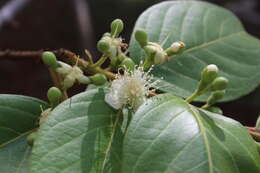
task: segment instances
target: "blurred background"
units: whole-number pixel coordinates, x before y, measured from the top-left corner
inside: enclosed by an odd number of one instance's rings
[[[63,48],[71,50],[78,54],[82,54],[84,49],[88,49],[95,57],[97,53],[95,45],[104,32],[109,31],[109,26],[111,21],[116,18],[120,18],[127,23],[123,35],[128,43],[135,22],[137,18],[146,8],[164,0],[0,0],[0,51],[7,50],[27,50],[54,49]],[[0,56],[0,93],[19,94],[31,96],[46,100],[46,92],[52,85],[48,72],[45,66],[40,63],[38,59],[25,58],[12,60]],[[259,38],[260,36],[260,0],[206,0],[224,7],[234,12],[240,19],[249,33]],[[226,103],[219,104],[225,114],[239,121],[248,126],[254,126],[260,110],[260,87],[252,93],[238,100]]]

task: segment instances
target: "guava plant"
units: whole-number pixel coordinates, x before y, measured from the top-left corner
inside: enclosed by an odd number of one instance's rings
[[[125,24],[119,19],[112,21],[110,32],[104,34],[97,44],[97,49],[103,54],[98,60],[94,61],[90,52],[86,50],[87,60],[73,54],[65,60],[60,53],[49,51],[42,52],[41,57],[42,61],[50,71],[54,86],[47,91],[48,103],[35,98],[25,96],[0,94],[0,173],[7,173],[89,173],[188,173],[260,173],[259,137],[260,119],[255,127],[247,129],[238,122],[225,116],[220,109],[214,105],[218,102],[234,100],[250,92],[260,84],[260,41],[247,33],[237,18],[230,12],[220,7],[208,3],[196,1],[167,1],[154,6],[145,11],[137,20],[129,46],[125,43],[121,36]],[[86,84],[86,90],[74,96],[68,96],[67,92],[76,83]],[[190,104],[195,101],[204,103],[200,108]]]

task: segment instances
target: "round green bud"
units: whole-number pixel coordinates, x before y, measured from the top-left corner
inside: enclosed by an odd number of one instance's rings
[[[107,53],[108,52],[110,48],[110,44],[109,40],[103,39],[102,39],[97,43],[97,47],[99,51],[103,53]]]
[[[165,61],[167,54],[166,53],[161,51],[157,51],[154,57],[154,64],[157,65],[162,64],[164,61],[165,63]]]
[[[225,90],[220,90],[218,91],[214,91],[208,99],[207,103],[208,105],[212,105],[215,104],[215,103],[223,98],[225,94]]]
[[[126,58],[128,58],[124,53],[120,53],[118,56],[118,60],[121,62]]]
[[[98,73],[90,77],[91,82],[96,85],[102,85],[106,83],[107,81],[107,77],[103,74]]]
[[[55,68],[59,67],[59,63],[58,65],[57,60],[55,54],[49,51],[44,51],[46,52],[43,52],[42,56],[42,60],[44,64],[49,66],[53,68]]]
[[[203,82],[207,84],[211,83],[218,75],[218,71],[219,71],[217,66],[213,64],[208,65],[205,69],[204,67],[204,70],[202,72],[201,77]]]
[[[33,144],[36,138],[37,138],[37,134],[38,133],[35,132],[31,133],[31,134],[27,136],[27,141],[28,145],[33,146]]]
[[[222,116],[223,112],[219,107],[213,106],[206,109],[207,110],[214,113],[221,114]]]
[[[48,100],[49,100],[51,104],[55,105],[58,104],[62,97],[62,92],[60,91],[61,90],[55,87],[51,87],[48,91],[47,94]]]
[[[228,79],[227,79],[224,77],[218,77],[213,81],[212,86],[212,90],[214,91],[219,90],[223,90],[227,88],[228,83]]]
[[[130,58],[125,58],[120,65],[122,67],[129,71],[133,71],[135,69],[135,65],[134,61]]]
[[[148,37],[147,33],[143,30],[136,30],[135,33],[135,38],[139,43],[141,46],[142,47],[146,46],[148,43]]]
[[[123,31],[124,25],[123,21],[120,19],[114,19],[116,20],[112,21],[111,26],[111,35],[114,37],[118,37],[121,32]]]

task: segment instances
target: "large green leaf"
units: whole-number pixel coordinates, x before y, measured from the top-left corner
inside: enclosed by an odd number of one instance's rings
[[[92,89],[75,96],[61,104],[53,110],[49,116],[49,118],[41,127],[39,131],[39,136],[34,145],[32,157],[32,173],[86,173],[91,172],[95,173],[99,172],[110,173],[120,172],[122,134],[119,128],[118,128],[120,116],[104,102],[104,91],[101,89]]]
[[[33,130],[37,127],[37,120],[41,112],[41,106],[43,110],[48,106],[47,103],[34,98],[24,96],[14,95],[9,95],[1,94],[0,97],[0,172],[7,173],[15,173],[13,172],[22,173],[28,173],[28,158],[31,150],[26,141],[26,136]]]
[[[255,173],[259,173],[260,158],[253,140],[244,127],[237,122],[223,116],[198,109],[175,96],[168,94],[165,94],[154,97],[138,109],[129,126],[123,145],[123,165],[122,172],[127,173],[173,173]]]
[[[208,64],[216,64],[220,69],[220,74],[228,78],[230,82],[224,101],[235,99],[248,93],[258,86],[260,82],[260,41],[250,35],[246,32],[238,19],[230,12],[220,7],[205,2],[195,1],[167,1],[154,6],[145,11],[139,18],[136,23],[134,30],[139,29],[143,29],[148,32],[150,41],[155,42],[162,43],[164,48],[169,47],[174,41],[183,41],[186,45],[186,49],[183,54],[172,58],[171,60],[155,68],[153,72],[156,77],[164,77],[163,82],[161,82],[161,90],[167,91],[179,96],[185,97],[189,96],[196,87],[200,78],[200,71]],[[144,57],[144,53],[132,35],[130,46],[130,54],[138,63]],[[200,97],[196,101],[205,101],[206,97]]]

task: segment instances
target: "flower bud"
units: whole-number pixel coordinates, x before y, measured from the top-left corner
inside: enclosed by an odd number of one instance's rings
[[[108,52],[110,48],[110,44],[109,40],[103,39],[102,39],[97,43],[97,47],[100,52],[104,53],[104,54]]]
[[[133,71],[135,69],[135,65],[134,61],[130,58],[125,58],[121,64],[120,66],[124,68],[126,68],[126,70],[131,71]]]
[[[60,101],[62,97],[62,92],[60,91],[61,90],[55,87],[52,87],[48,90],[47,95],[49,101],[52,105],[52,107],[54,107],[59,104]]]
[[[38,135],[37,136],[37,132],[35,132],[31,133],[31,134],[27,136],[27,142],[29,146],[33,146],[33,144]]]
[[[204,83],[208,84],[212,82],[213,82],[213,81],[218,75],[218,67],[216,65],[212,64],[209,65],[205,68],[204,69],[202,72],[201,77],[203,79],[201,79]]]
[[[72,87],[74,84],[76,80],[75,75],[74,77],[74,73],[71,73],[65,76],[67,77],[64,78],[63,85],[64,89],[68,89]]]
[[[55,54],[51,52],[47,51],[45,51],[42,55],[42,59],[45,65],[47,65],[53,68],[55,68],[59,67],[59,63],[58,65],[57,60]]]
[[[208,99],[207,103],[208,105],[212,105],[215,104],[215,103],[223,98],[225,94],[225,90],[221,90],[219,91],[214,91]]]
[[[91,82],[91,81],[87,76],[81,75],[77,78],[77,79],[79,83],[84,84],[90,84]]]
[[[120,19],[114,19],[116,20],[112,21],[111,26],[111,35],[114,37],[118,37],[121,32],[123,31],[124,25],[122,20]]]
[[[107,81],[107,79],[105,75],[103,74],[98,73],[90,77],[91,82],[96,85],[102,85],[106,83]]]
[[[126,58],[128,58],[124,53],[120,53],[118,56],[118,60],[121,62]]]
[[[222,116],[223,112],[219,107],[213,106],[206,109],[207,110],[214,113],[221,114]]]
[[[157,51],[154,57],[154,63],[155,65],[162,64],[164,61],[165,63],[165,61],[167,54],[165,52],[161,51]]]
[[[170,48],[169,46],[169,48],[165,50],[168,56],[173,56],[171,55],[177,54],[182,52],[183,48],[185,48],[186,45],[182,42],[180,41],[178,42],[174,42],[171,46]]]
[[[213,81],[212,86],[212,90],[214,91],[219,90],[223,90],[227,88],[228,83],[228,79],[227,79],[224,77],[218,77]]]
[[[146,46],[148,43],[148,38],[147,33],[143,30],[136,30],[135,34],[135,38],[139,43],[141,46],[142,47]]]

